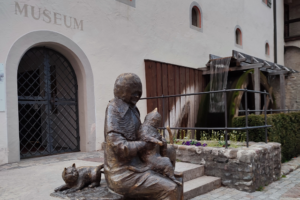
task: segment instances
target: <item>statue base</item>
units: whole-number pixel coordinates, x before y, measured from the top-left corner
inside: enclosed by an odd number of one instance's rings
[[[51,193],[50,196],[55,197],[62,199],[73,200],[124,200],[123,196],[116,194],[109,190],[107,186],[106,181],[102,179],[101,181],[101,185],[98,187],[91,188],[87,187],[81,190],[77,191],[73,193],[63,194],[63,192],[62,191],[56,192]]]

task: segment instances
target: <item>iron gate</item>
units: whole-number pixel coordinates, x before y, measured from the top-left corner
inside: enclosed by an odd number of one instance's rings
[[[78,110],[78,104],[77,93],[78,89],[76,75],[71,65],[65,57],[56,51],[43,47],[29,49],[21,59],[18,70],[18,96],[19,118],[20,154],[22,158],[54,154],[66,152],[80,151],[80,146]]]

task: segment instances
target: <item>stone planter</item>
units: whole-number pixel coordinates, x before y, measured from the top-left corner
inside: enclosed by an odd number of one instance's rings
[[[249,147],[250,148],[242,147],[234,149],[232,148],[225,149],[224,147],[202,147],[178,145],[174,145],[176,151],[177,159],[183,162],[187,162],[202,165],[204,165],[205,169],[204,171],[205,175],[219,177],[222,179],[222,185],[238,189],[243,191],[252,192],[259,188],[261,186],[265,186],[280,178],[281,174],[281,144],[277,143],[258,143],[250,142]]]

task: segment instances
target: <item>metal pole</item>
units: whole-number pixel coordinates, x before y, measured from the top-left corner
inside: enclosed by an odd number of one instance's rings
[[[165,126],[164,113],[165,113],[164,110],[165,110],[164,107],[164,97],[163,99],[164,95],[162,93],[162,114],[163,128],[163,136],[165,139]]]
[[[228,132],[227,129],[228,124],[227,123],[227,96],[226,89],[224,89],[224,97],[225,111],[225,148],[227,149],[228,148],[227,133]]]
[[[273,114],[272,107],[271,109],[271,114]]]
[[[245,109],[246,113],[245,117],[246,123],[246,129],[247,127],[246,131],[246,135],[247,139],[246,144],[247,142],[247,149],[249,146],[249,138],[248,123],[248,109],[247,94],[247,89],[245,89]]]
[[[52,117],[52,113],[51,94],[51,82],[50,63],[49,56],[46,50],[44,48],[44,61],[43,59],[44,69],[45,87],[45,94],[47,101],[46,107],[46,111],[45,111],[47,114],[46,125],[47,129],[46,130],[47,138],[47,142],[46,146],[47,150],[50,154],[53,153],[53,135],[52,137],[53,132],[52,123],[53,125]]]
[[[266,90],[264,90],[265,94],[264,92],[264,108],[265,122],[265,126],[267,125],[267,110],[266,97],[266,93],[267,95]],[[267,136],[267,127],[265,127],[265,141],[267,143],[268,142],[267,139],[268,139]]]

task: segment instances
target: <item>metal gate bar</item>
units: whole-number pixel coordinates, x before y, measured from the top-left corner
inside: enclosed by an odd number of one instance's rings
[[[18,72],[18,93],[19,115],[20,152],[21,158],[25,158],[43,155],[48,155],[66,152],[79,151],[80,147],[78,107],[78,89],[76,75],[69,61],[61,54],[53,50],[43,47],[33,48],[26,52],[20,62]]]

